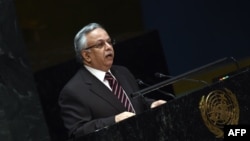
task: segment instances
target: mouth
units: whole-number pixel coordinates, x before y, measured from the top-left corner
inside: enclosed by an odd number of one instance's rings
[[[107,58],[111,58],[109,57],[113,58],[114,54],[112,52],[108,52],[105,56]]]

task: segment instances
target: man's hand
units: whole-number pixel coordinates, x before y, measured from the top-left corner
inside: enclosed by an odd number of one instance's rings
[[[150,107],[151,109],[159,106],[168,102],[164,100],[156,100],[158,101],[153,102]]]
[[[129,112],[123,112],[115,116],[115,122],[117,123],[121,121],[131,117],[135,115],[135,113]]]

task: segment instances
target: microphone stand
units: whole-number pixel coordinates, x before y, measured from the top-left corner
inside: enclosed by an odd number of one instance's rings
[[[227,56],[226,58],[224,58],[217,60],[213,62],[200,67],[187,72],[182,74],[166,80],[156,84],[143,89],[138,91],[131,94],[131,98],[132,97],[142,96],[148,93],[163,87],[167,85],[171,84],[181,79],[186,77],[187,76],[202,70],[202,69],[207,68],[213,66],[217,64],[219,64],[227,60],[228,60]]]

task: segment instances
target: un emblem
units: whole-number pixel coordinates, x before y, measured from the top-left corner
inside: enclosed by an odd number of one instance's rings
[[[238,124],[239,116],[239,108],[237,100],[235,95],[229,90],[225,88],[226,89],[220,90],[215,90],[210,92],[206,97],[202,95],[201,101],[200,99],[199,107],[203,121],[208,128],[216,137],[217,138],[223,138],[224,134],[223,129],[224,125],[234,125]]]

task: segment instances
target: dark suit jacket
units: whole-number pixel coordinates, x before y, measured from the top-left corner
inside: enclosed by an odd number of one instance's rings
[[[115,124],[115,115],[125,111],[125,108],[109,89],[93,75],[84,67],[82,67],[63,88],[60,94],[59,101],[59,106],[60,104],[62,118],[64,122],[65,127],[69,130],[69,136],[72,137],[81,136],[97,130],[110,125]],[[125,67],[119,66],[113,66],[111,69],[112,74],[115,76],[118,81],[122,86],[130,98],[137,114],[143,112],[153,101],[153,100],[141,98],[142,97],[135,98],[131,98],[130,95],[134,92],[138,91],[139,89],[134,77]]]

